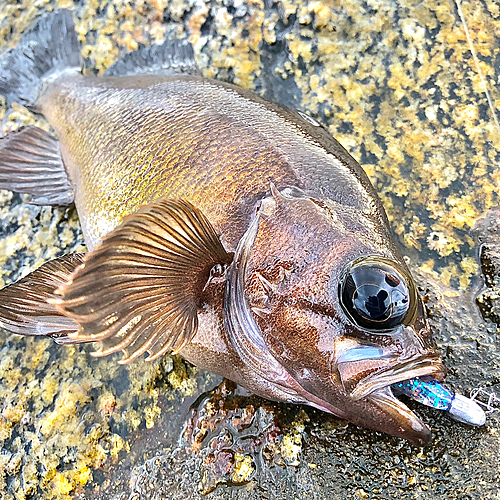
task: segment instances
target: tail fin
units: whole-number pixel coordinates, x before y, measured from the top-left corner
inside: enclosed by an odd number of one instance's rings
[[[44,16],[27,32],[23,35],[17,47],[6,52],[0,60],[0,94],[4,95],[9,105],[14,101],[29,108],[34,106],[38,98],[46,87],[48,83],[67,71],[78,71],[82,68],[80,49],[72,15],[69,10],[60,10]]]

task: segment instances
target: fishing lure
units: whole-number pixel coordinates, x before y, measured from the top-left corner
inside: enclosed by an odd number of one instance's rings
[[[486,419],[486,415],[482,408],[473,400],[459,394],[455,394],[436,380],[428,376],[423,377],[418,377],[393,384],[392,389],[395,394],[403,394],[425,405],[441,410],[447,411],[453,419],[463,423],[476,426],[480,426],[484,425]]]

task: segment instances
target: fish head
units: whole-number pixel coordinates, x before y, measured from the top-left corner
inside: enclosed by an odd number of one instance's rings
[[[418,376],[429,375],[440,381],[444,378],[444,368],[435,347],[416,286],[391,234],[384,216],[362,213],[356,209],[308,196],[296,188],[279,191],[273,188],[272,195],[261,202],[256,219],[237,249],[226,297],[226,312],[229,335],[240,356],[265,382],[289,395],[288,400],[300,401],[364,426],[421,443],[428,441],[431,432],[420,419],[392,394],[391,384]]]

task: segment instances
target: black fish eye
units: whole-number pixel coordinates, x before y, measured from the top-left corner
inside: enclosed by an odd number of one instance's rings
[[[373,331],[385,331],[393,329],[400,325],[409,323],[414,316],[416,308],[416,291],[411,277],[396,263],[384,258],[372,256],[356,260],[348,266],[339,285],[339,297],[342,308],[349,318],[358,326]]]

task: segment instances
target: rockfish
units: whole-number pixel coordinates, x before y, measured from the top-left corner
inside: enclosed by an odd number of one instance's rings
[[[32,204],[76,206],[89,253],[68,255],[49,262],[0,292],[0,321],[5,329],[19,334],[49,336],[61,343],[100,342],[96,357],[122,351],[124,364],[147,352],[149,361],[167,353],[179,354],[197,366],[229,378],[254,393],[271,400],[308,404],[360,425],[422,443],[430,438],[430,429],[394,395],[391,386],[416,391],[404,381],[420,381],[426,387],[438,387],[446,372],[434,345],[420,296],[391,231],[381,202],[361,167],[322,125],[306,115],[271,102],[235,85],[200,77],[190,45],[174,39],[124,56],[102,77],[83,77],[80,52],[71,13],[63,10],[43,17],[0,62],[0,91],[9,103],[16,102],[47,118],[56,136],[32,125],[0,140],[0,188],[32,195]]]

